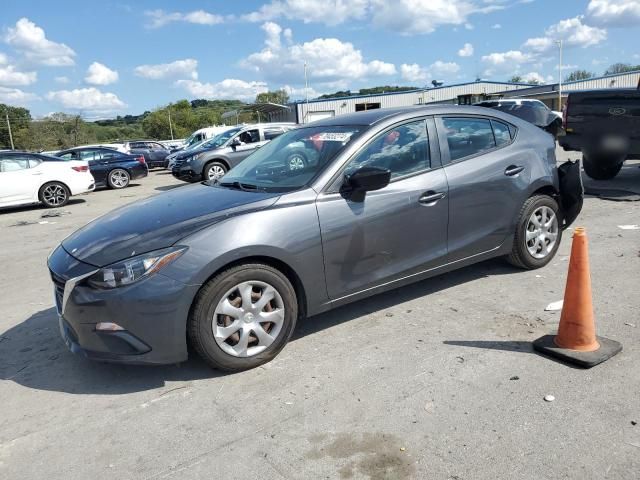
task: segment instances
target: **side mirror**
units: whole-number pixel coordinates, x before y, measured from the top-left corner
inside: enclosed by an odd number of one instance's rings
[[[237,137],[233,139],[230,144],[231,148],[234,150],[239,146],[241,145],[241,141]]]
[[[367,191],[372,191],[381,189],[387,186],[390,182],[391,174],[390,170],[378,167],[362,167],[350,175],[345,175],[344,182],[340,190],[342,195],[354,201],[361,202],[364,200]]]

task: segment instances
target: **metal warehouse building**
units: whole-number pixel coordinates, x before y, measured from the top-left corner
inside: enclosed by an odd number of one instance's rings
[[[583,80],[568,82],[562,84],[562,97],[564,102],[569,93],[574,92],[588,90],[616,88],[640,88],[640,71],[635,71],[626,73],[597,77]],[[504,92],[503,98],[520,98],[537,99],[542,101],[553,110],[562,110],[558,103],[558,97],[559,85],[556,83],[517,90]]]
[[[338,98],[301,101],[295,104],[296,119],[297,123],[307,123],[324,118],[361,111],[380,108],[388,108],[410,106],[431,103],[452,103],[471,104],[484,99],[489,95],[499,92],[530,88],[532,85],[485,81],[478,81],[425,89],[368,95],[343,97]]]
[[[527,98],[543,100],[551,109],[558,110],[558,84],[535,86],[526,84],[486,81],[480,81],[400,92],[393,92],[378,94],[303,101],[296,102],[292,105],[296,119],[290,119],[299,123],[307,123],[324,118],[373,109],[409,106],[432,103],[445,103],[472,104],[488,98]],[[569,93],[573,91],[607,88],[632,88],[637,86],[640,79],[640,71],[594,78],[586,80],[565,83],[562,85],[563,99]]]

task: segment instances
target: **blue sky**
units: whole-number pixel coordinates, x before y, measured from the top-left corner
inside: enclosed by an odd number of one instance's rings
[[[477,77],[503,81],[515,74],[548,82],[557,81],[557,39],[564,40],[564,71],[582,68],[600,74],[613,62],[640,64],[640,0],[394,0],[346,0],[170,1],[4,0],[0,22],[0,102],[27,107],[37,116],[60,110],[91,118],[140,113],[182,98],[237,98],[248,102],[267,89],[286,88],[292,98],[304,98],[304,62],[308,65],[310,96],[338,90],[388,84],[423,86],[435,79],[449,84],[472,81]]]

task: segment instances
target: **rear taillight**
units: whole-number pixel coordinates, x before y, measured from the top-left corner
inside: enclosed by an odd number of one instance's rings
[[[567,97],[567,101],[565,104],[562,108],[562,123],[563,129],[565,129],[566,131],[567,125],[567,121],[568,103],[568,99]]]
[[[87,166],[75,166],[71,167],[74,171],[79,172],[85,172],[89,171],[89,167]]]
[[[145,160],[144,156],[138,156],[140,157],[136,157],[136,159],[139,163],[144,164],[146,163]]]

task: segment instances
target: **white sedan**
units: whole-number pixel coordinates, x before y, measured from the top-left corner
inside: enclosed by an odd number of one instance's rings
[[[49,208],[65,206],[71,196],[93,191],[95,187],[95,182],[86,161],[66,161],[41,155],[22,152],[0,152],[0,207],[14,206],[40,203]]]

